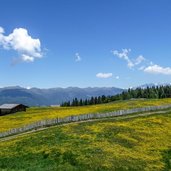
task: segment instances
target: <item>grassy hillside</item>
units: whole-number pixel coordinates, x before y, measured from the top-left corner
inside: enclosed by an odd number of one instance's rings
[[[134,100],[122,101],[111,103],[106,104],[89,106],[79,107],[61,107],[63,108],[57,107],[49,107],[39,108],[41,107],[34,108],[30,108],[25,112],[21,112],[4,116],[0,116],[0,132],[3,132],[10,129],[20,127],[37,121],[54,118],[81,114],[90,113],[106,112],[124,109],[137,108],[147,106],[155,106],[160,105],[171,104],[171,98],[167,99],[153,100]]]
[[[127,170],[134,171],[169,171],[171,167],[171,113],[165,114],[137,118],[117,120],[115,118],[110,120],[98,122],[91,122],[76,124],[71,124],[59,126],[35,133],[22,136],[15,139],[4,142],[0,142],[0,170],[6,171],[35,170],[37,171],[42,170],[46,171],[61,170],[71,171],[73,170],[108,171],[115,170],[123,171]]]

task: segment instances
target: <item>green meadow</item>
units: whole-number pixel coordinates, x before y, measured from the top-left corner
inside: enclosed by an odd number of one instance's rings
[[[77,107],[35,107],[29,108],[28,107],[27,112],[19,112],[17,113],[4,116],[0,116],[0,132],[3,132],[9,130],[13,128],[17,128],[42,120],[46,120],[56,118],[64,117],[74,115],[84,114],[91,113],[100,113],[113,111],[126,109],[139,108],[149,106],[155,106],[162,105],[171,104],[171,98],[166,98],[168,99],[162,99],[156,100],[158,99],[142,100],[143,99],[137,100],[133,100],[119,101],[111,103],[96,105]]]
[[[11,140],[0,142],[0,170],[5,171],[52,171],[56,170],[75,171],[82,171],[86,170],[93,171],[127,171],[125,170],[134,171],[169,171],[171,168],[171,113],[167,113],[165,114],[156,114],[149,116],[130,118],[129,119],[125,117],[114,118],[102,121],[98,121],[79,123],[73,123],[71,124],[58,126],[30,134],[23,135]]]

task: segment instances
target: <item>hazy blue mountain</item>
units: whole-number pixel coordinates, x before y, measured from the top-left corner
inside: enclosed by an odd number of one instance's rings
[[[17,86],[13,86],[15,87],[8,87],[0,88],[0,104],[7,103],[22,103],[26,105],[33,106],[39,106],[56,105],[61,103],[62,102],[71,100],[76,97],[79,99],[81,98],[84,99],[89,98],[92,96],[110,95],[114,95],[122,92],[124,90],[123,89],[112,87],[107,88],[105,87],[100,88],[98,87],[90,88],[92,87],[84,88],[73,87],[63,88],[56,88],[44,89],[34,88],[28,89]]]

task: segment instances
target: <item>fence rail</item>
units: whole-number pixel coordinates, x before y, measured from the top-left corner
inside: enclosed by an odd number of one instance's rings
[[[159,106],[151,106],[142,108],[138,108],[125,110],[120,110],[111,112],[101,113],[94,113],[75,115],[69,116],[62,118],[58,118],[46,120],[39,121],[19,128],[14,128],[10,130],[5,132],[1,132],[0,134],[0,138],[16,134],[21,133],[35,129],[45,127],[56,125],[64,123],[67,123],[81,121],[87,120],[100,118],[104,118],[118,116],[126,115],[131,114],[142,112],[153,111],[166,109],[171,108],[171,104],[167,105]]]

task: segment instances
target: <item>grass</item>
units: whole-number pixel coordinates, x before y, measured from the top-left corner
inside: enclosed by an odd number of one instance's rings
[[[21,136],[15,139],[4,142],[0,142],[0,170],[5,171],[42,171],[64,170],[67,171],[82,171],[86,170],[93,171],[109,171],[113,170],[122,171],[128,170],[133,171],[169,171],[171,167],[171,113],[165,114],[157,114],[152,116],[140,117],[130,119],[114,120],[116,119],[111,120],[82,123],[75,123],[47,129],[43,131]]]
[[[61,107],[63,108],[57,107],[36,107],[27,109],[27,112],[19,112],[15,114],[12,114],[4,116],[0,116],[0,132],[2,132],[15,128],[21,127],[37,121],[55,118],[81,114],[92,113],[99,113],[113,111],[117,110],[126,109],[137,108],[147,106],[154,106],[170,104],[171,102],[171,98],[166,98],[168,99],[162,99],[158,100],[154,99],[150,100],[136,100],[120,101],[112,103],[97,105],[78,107]]]

